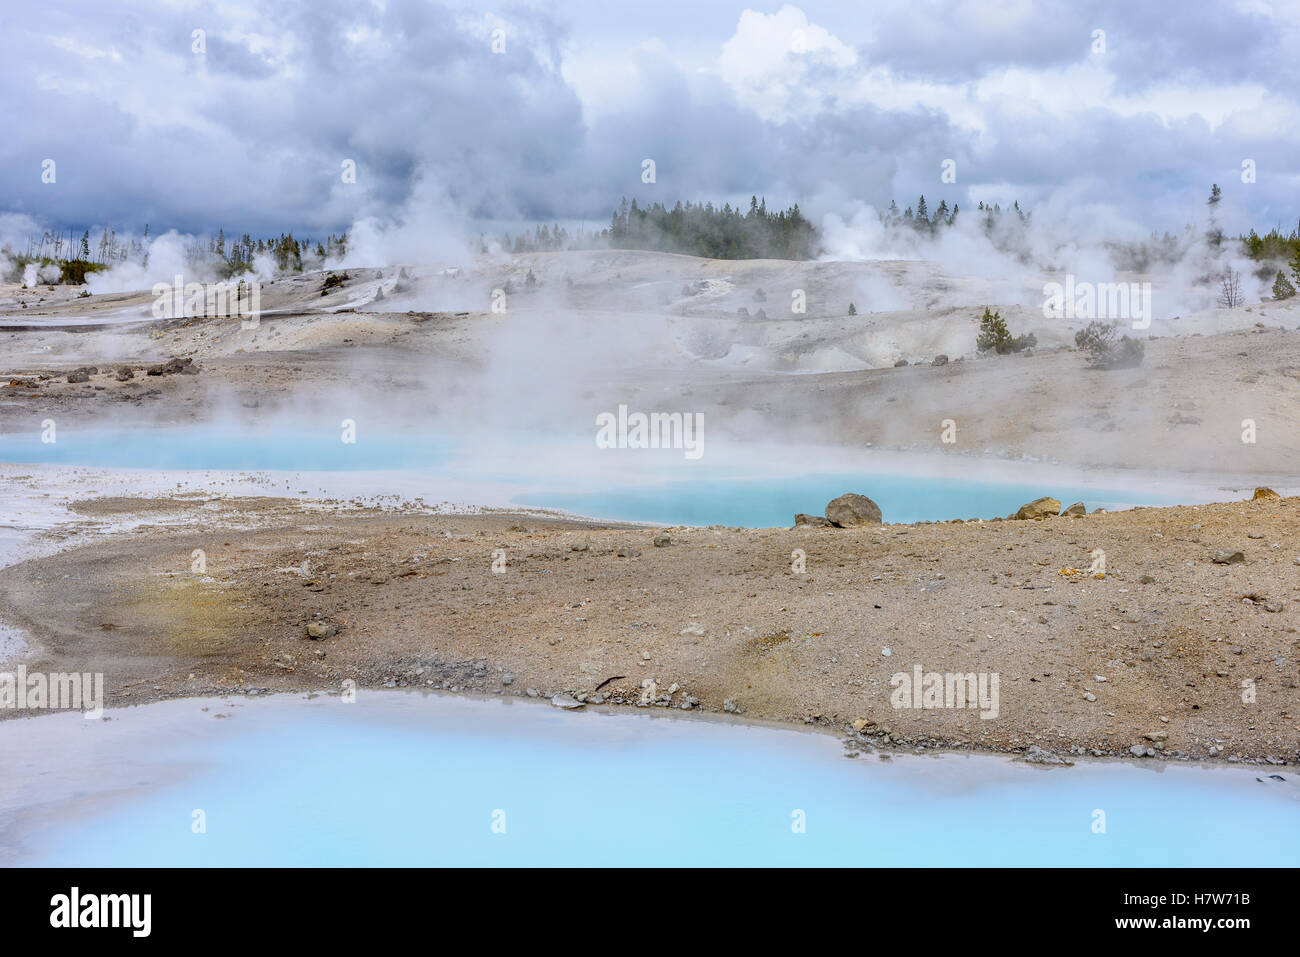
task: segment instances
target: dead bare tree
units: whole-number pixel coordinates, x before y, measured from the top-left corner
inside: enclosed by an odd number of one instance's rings
[[[1221,287],[1218,302],[1220,306],[1231,309],[1243,304],[1243,299],[1240,289],[1240,273],[1229,268],[1221,279]]]

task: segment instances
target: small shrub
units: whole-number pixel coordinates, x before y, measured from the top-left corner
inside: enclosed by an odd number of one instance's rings
[[[1117,339],[1114,325],[1096,321],[1090,323],[1076,334],[1075,341],[1077,346],[1088,355],[1089,367],[1100,369],[1132,368],[1140,365],[1144,357],[1144,343],[1125,335]]]
[[[96,263],[80,259],[63,261],[59,263],[60,275],[60,282],[64,284],[80,285],[85,283],[87,274],[91,274],[108,269],[106,264]]]
[[[983,352],[993,351],[999,354],[1018,353],[1036,345],[1036,338],[1032,333],[1017,337],[1012,336],[1005,322],[997,311],[991,311],[987,306],[980,321],[980,329],[976,343],[978,351]]]
[[[857,313],[856,307],[854,303],[850,303],[848,309],[848,315],[855,316]]]
[[[1276,275],[1272,288],[1272,293],[1275,300],[1283,300],[1291,298],[1296,295],[1296,290],[1293,284],[1288,280],[1283,271],[1279,270]]]
[[[325,278],[322,286],[321,295],[323,296],[327,294],[334,288],[343,285],[350,277],[345,273],[341,275],[331,272]]]

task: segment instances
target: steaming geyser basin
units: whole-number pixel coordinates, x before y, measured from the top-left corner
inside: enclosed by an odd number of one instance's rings
[[[881,507],[886,521],[898,523],[1009,515],[1026,502],[1047,494],[1067,503],[1081,500],[1088,508],[1178,504],[1188,498],[1154,491],[1056,481],[995,481],[979,478],[978,463],[955,456],[943,462],[949,474],[922,474],[895,466],[885,471],[869,451],[822,450],[715,441],[707,456],[694,462],[671,450],[603,450],[569,435],[549,442],[533,434],[482,436],[360,431],[356,442],[344,442],[338,428],[278,426],[248,429],[208,427],[59,431],[55,442],[43,442],[39,434],[0,436],[0,462],[165,471],[259,470],[346,475],[349,495],[362,486],[374,493],[399,493],[435,501],[447,499],[447,490],[481,492],[482,499],[464,504],[514,505],[561,509],[596,518],[672,525],[789,526],[796,512],[820,513],[827,501],[850,490],[871,496]]]
[[[362,692],[352,705],[335,698],[191,699],[107,712],[110,722],[68,713],[0,723],[8,769],[0,822],[17,863],[53,866],[414,865],[899,865],[1288,866],[1300,850],[1300,791],[1290,769],[1236,769],[1081,762],[1072,767],[1042,768],[984,755],[845,757],[842,744],[832,735],[644,713],[561,712],[538,703],[393,692]]]

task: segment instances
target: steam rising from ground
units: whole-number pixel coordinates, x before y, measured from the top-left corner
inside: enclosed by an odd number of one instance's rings
[[[924,260],[938,263],[948,275],[980,277],[993,284],[991,302],[1041,308],[1044,302],[1043,283],[1074,275],[1076,282],[1097,284],[1152,279],[1158,288],[1152,304],[1155,319],[1165,319],[1215,307],[1220,291],[1220,279],[1230,270],[1240,274],[1241,292],[1247,305],[1271,294],[1272,273],[1285,264],[1259,264],[1243,254],[1236,239],[1226,238],[1216,247],[1207,238],[1209,223],[1205,215],[1176,235],[1159,238],[1112,207],[1074,202],[1071,189],[1062,189],[1023,222],[1008,209],[989,227],[979,209],[963,209],[951,226],[942,226],[932,234],[905,225],[891,228],[873,206],[861,205],[848,214],[828,213],[822,221],[823,259],[835,261],[874,260]]]
[[[425,171],[416,177],[411,194],[400,213],[394,218],[367,216],[354,223],[348,232],[349,240],[347,253],[343,259],[330,265],[359,267],[438,263],[462,267],[470,265],[471,259],[467,238],[471,233],[471,222],[458,208],[432,174]]]

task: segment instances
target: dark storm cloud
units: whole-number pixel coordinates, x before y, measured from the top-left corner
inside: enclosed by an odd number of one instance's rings
[[[402,0],[252,3],[245,6],[146,4],[120,12],[88,7],[63,12],[34,6],[9,11],[0,38],[0,75],[8,123],[0,147],[0,212],[22,212],[50,224],[265,231],[342,229],[360,217],[402,212],[418,182],[436,189],[469,220],[605,219],[619,198],[743,200],[756,192],[783,204],[797,200],[814,216],[863,202],[912,201],[917,193],[967,204],[1012,194],[1033,205],[1069,184],[1159,228],[1179,228],[1198,209],[1210,181],[1224,183],[1228,204],[1270,223],[1294,217],[1296,104],[1289,87],[1267,81],[1291,72],[1280,44],[1295,28],[1252,7],[1163,3],[872,4],[869,9],[818,1],[807,4],[809,20],[831,32],[858,61],[817,51],[798,62],[781,53],[764,62],[783,91],[767,96],[761,75],[745,96],[719,72],[673,56],[677,43],[700,46],[687,5],[637,6],[633,24],[613,5],[526,4],[497,10]],[[1125,100],[1171,83],[1195,88],[1264,85],[1288,113],[1273,124],[1231,113],[1217,126],[1195,113],[1164,117]],[[583,90],[564,78],[566,60],[610,55],[635,78],[627,91]],[[863,99],[858,81],[881,69],[936,96],[915,102]],[[1093,28],[1106,29],[1110,89],[1086,102],[1073,70],[1098,67],[1089,46]],[[979,84],[1009,69],[1035,70],[1033,83],[976,101]],[[727,18],[710,14],[710,28],[731,24],[707,43],[714,57],[740,22],[740,6]],[[1260,164],[1259,184],[1241,184],[1237,175],[1245,157]],[[949,157],[958,163],[958,184],[939,183],[940,163]],[[658,183],[640,183],[642,159],[655,159]],[[41,162],[57,161],[57,184],[41,183]],[[505,29],[505,53],[493,53],[491,29]],[[356,162],[357,184],[341,181],[343,161]],[[196,28],[205,31],[206,53],[191,52]],[[960,112],[972,103],[982,121],[972,128]],[[627,49],[650,37],[661,45]]]

